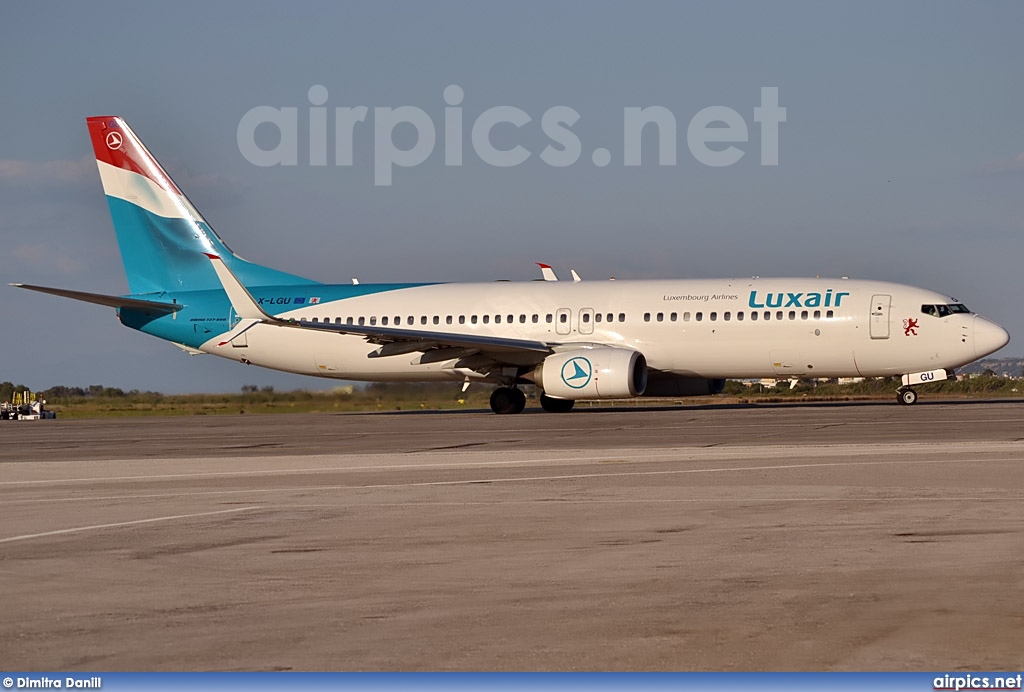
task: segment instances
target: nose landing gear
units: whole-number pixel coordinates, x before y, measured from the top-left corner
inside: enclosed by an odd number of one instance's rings
[[[911,405],[917,402],[918,396],[916,391],[913,387],[916,385],[929,384],[955,379],[955,372],[951,369],[937,369],[929,371],[908,374],[902,376],[902,385],[897,391],[897,401],[902,405]]]
[[[897,392],[897,401],[903,405],[912,405],[917,402],[918,395],[915,389],[908,387],[901,387]]]

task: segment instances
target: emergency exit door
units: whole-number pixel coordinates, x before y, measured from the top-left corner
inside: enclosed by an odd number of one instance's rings
[[[571,310],[567,308],[561,308],[556,311],[555,320],[556,333],[562,335],[568,335],[571,331]]]

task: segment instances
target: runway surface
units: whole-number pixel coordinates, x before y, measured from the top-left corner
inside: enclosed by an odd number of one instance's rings
[[[2,423],[0,457],[0,649],[5,669],[50,670],[1020,670],[1024,664],[1024,402],[923,403],[911,407],[883,404],[716,406],[496,416],[488,413],[247,416]]]

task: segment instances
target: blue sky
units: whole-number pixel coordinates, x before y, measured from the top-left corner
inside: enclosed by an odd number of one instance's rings
[[[1012,354],[1024,340],[1024,317],[1017,307],[1024,234],[1024,52],[1021,47],[1024,5],[1018,2],[690,3],[200,3],[151,4],[7,3],[0,14],[0,222],[0,279],[117,294],[127,290],[83,118],[115,113],[125,117],[223,238],[244,257],[322,281],[460,281],[535,278],[537,260],[593,278],[832,275],[906,282],[953,294],[1010,329]],[[330,382],[264,371],[205,356],[191,358],[165,343],[120,327],[110,310],[4,288],[3,312],[8,338],[0,380],[21,381],[34,388],[91,383],[165,391],[237,391],[242,384],[321,388]],[[417,106],[438,126],[438,145],[421,166],[395,169],[392,186],[374,186],[372,122],[356,126],[353,166],[308,166],[308,91],[314,84],[327,87],[329,107],[380,107]],[[299,166],[257,167],[240,153],[236,132],[244,113],[257,106],[299,108]],[[745,119],[751,136],[738,163],[717,169],[700,164],[686,148],[686,124],[709,105],[731,107]],[[642,166],[623,166],[623,108],[655,106],[670,109],[678,122],[677,164],[657,166],[657,141],[645,133]],[[491,137],[498,147],[525,146],[533,155],[518,167],[498,168],[483,164],[469,146],[469,129],[480,112],[499,105],[518,106],[534,119],[524,127],[498,126]],[[583,145],[579,162],[561,169],[543,163],[541,116],[553,106],[571,106],[581,117],[571,128]],[[788,120],[779,127],[779,166],[759,166],[760,136],[752,117],[763,87],[777,87]],[[452,83],[464,89],[464,166],[443,165],[444,89]],[[590,153],[599,146],[612,152],[611,165],[595,167]],[[412,142],[408,127],[395,131],[395,142]]]

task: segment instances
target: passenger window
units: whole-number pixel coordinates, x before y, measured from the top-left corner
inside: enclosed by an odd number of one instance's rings
[[[590,322],[590,314],[588,313],[583,313],[582,318],[583,323],[587,323],[588,325]]]
[[[342,319],[340,317],[336,317],[334,321],[336,325],[337,324],[341,324],[342,323]]]
[[[483,323],[485,324],[489,324],[490,318],[490,316],[488,315],[483,315]]]
[[[466,321],[465,315],[460,315],[458,318],[458,323],[461,325],[465,325]]]
[[[755,312],[751,312],[751,320],[753,321],[757,321],[758,319],[759,313]]]
[[[533,314],[531,320],[532,318],[532,323],[539,323],[539,315],[537,314]]]
[[[525,324],[527,320],[527,316],[525,314],[521,314],[519,317],[519,321],[521,324]]]
[[[385,317],[382,317],[381,324],[385,326],[389,324],[389,319],[387,316],[383,316]],[[314,317],[314,321],[316,321],[315,319]]]
[[[765,311],[764,314],[764,320],[767,321],[771,320],[773,314],[769,311]]]
[[[560,323],[566,323],[568,320],[568,315],[564,313],[560,314],[559,319]]]
[[[775,319],[780,320],[784,319],[784,314],[781,310],[776,312],[776,314]]]
[[[684,312],[683,315],[683,321],[686,322],[690,321],[691,316],[691,312]]]
[[[427,318],[425,315],[420,317],[420,324],[422,325],[426,325],[427,323]]]
[[[703,313],[701,312],[697,312],[695,316],[695,321],[699,322],[703,320]]]
[[[365,317],[361,315],[358,319],[358,325],[361,326],[365,326]]]
[[[658,322],[662,322],[664,319],[664,314],[660,312],[658,313],[657,314],[657,320]]]
[[[346,322],[347,325],[353,325],[353,317],[347,317]]]
[[[711,321],[717,321],[717,312],[711,312],[709,317]]]
[[[477,324],[478,320],[478,316],[476,315],[472,315],[471,318],[471,324]]]
[[[596,313],[595,316],[595,322],[598,323],[602,322],[602,314],[600,313]]]
[[[502,322],[502,318],[500,314],[499,315],[495,315],[495,322],[496,324],[500,324]]]
[[[788,316],[789,320],[795,320],[796,318],[796,312],[794,311],[789,311],[789,315]]]
[[[801,319],[803,320],[807,320],[809,316],[809,312],[805,310],[801,312]]]
[[[606,321],[609,322],[613,322],[614,320],[614,314],[612,313],[608,313],[606,317]]]
[[[446,324],[450,325],[453,324],[453,316],[449,315],[447,316],[446,317]]]
[[[619,313],[618,320],[620,322],[624,322],[626,321],[626,317],[625,313]]]
[[[821,311],[819,310],[815,310],[814,313],[814,319],[817,320],[821,318]]]
[[[645,313],[643,318],[645,322],[650,322],[651,318],[651,313]]]
[[[549,313],[547,313],[545,318],[545,322],[549,324],[553,322],[553,315]]]
[[[743,321],[744,319],[744,312],[741,311],[737,313],[737,320],[739,321]]]
[[[677,313],[674,312],[670,314],[670,321],[675,322],[677,321]]]
[[[834,317],[834,311],[832,310],[828,310],[826,314],[826,318],[831,319]]]
[[[731,320],[731,312],[727,311],[723,314],[723,318],[726,322]]]
[[[375,326],[377,323],[377,317],[375,316],[371,316],[369,322],[370,326]]]
[[[507,316],[507,323],[512,324],[514,321],[514,315],[510,314],[508,315]]]

